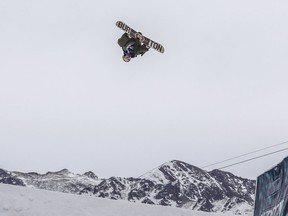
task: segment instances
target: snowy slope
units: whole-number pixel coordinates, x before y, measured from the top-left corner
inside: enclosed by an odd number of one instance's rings
[[[0,184],[0,216],[69,216],[123,216],[190,216],[223,216],[223,213],[208,213],[182,209],[178,208],[158,206],[137,203],[133,203],[125,201],[117,201],[93,197],[87,196],[82,196],[42,190],[31,188],[10,185]],[[224,214],[229,216],[229,214]]]

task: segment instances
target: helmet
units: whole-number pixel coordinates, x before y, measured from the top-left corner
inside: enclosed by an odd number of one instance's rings
[[[122,57],[123,61],[128,62],[130,62],[131,58],[131,56],[127,55],[123,55]]]

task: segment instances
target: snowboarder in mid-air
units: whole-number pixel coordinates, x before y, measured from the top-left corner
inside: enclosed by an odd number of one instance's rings
[[[129,36],[127,33],[124,33],[118,40],[118,45],[122,48],[123,52],[123,56],[122,57],[123,61],[128,62],[133,58],[137,57],[139,55],[143,56],[149,49],[146,45],[141,43],[142,38],[142,34],[140,33],[138,34],[136,38],[130,37]]]
[[[160,44],[152,40],[147,37],[143,36],[141,32],[138,32],[133,29],[124,23],[120,21],[116,21],[116,26],[126,32],[118,39],[118,45],[122,48],[123,52],[123,56],[122,57],[125,62],[128,62],[133,58],[137,57],[137,55],[141,55],[142,56],[151,48],[161,53],[164,53],[164,47]]]

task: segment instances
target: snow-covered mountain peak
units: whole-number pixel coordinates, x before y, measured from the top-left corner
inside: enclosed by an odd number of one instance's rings
[[[47,172],[44,176],[54,175],[54,176],[56,175],[64,177],[64,176],[69,177],[74,177],[77,175],[71,172],[67,169],[62,169],[62,170],[54,172]]]
[[[209,174],[203,170],[199,168],[184,162],[177,160],[174,160],[167,162],[156,168],[145,174],[140,177],[141,178],[147,179],[155,183],[166,183],[170,182],[179,181],[185,184],[185,181],[188,177],[189,179],[193,178],[194,182],[201,181],[206,180],[204,179],[210,178]]]
[[[89,172],[85,172],[83,175],[95,180],[98,180],[98,177],[95,175],[96,174],[91,171],[87,171]]]

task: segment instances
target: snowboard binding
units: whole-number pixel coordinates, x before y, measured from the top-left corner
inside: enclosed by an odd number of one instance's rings
[[[145,37],[143,36],[141,32],[137,32],[135,35],[137,39],[138,38],[141,43],[143,43],[145,41]]]

